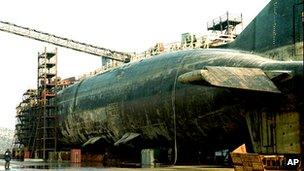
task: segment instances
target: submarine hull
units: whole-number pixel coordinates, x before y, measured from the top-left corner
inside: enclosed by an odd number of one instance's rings
[[[248,109],[255,110],[251,107],[264,100],[266,107],[269,100],[264,99],[277,97],[271,93],[261,93],[261,95],[253,91],[238,90],[219,87],[200,85],[183,84],[178,81],[178,76],[191,71],[201,69],[207,66],[216,66],[258,68],[265,69],[274,65],[279,69],[287,67],[280,62],[237,51],[213,49],[214,50],[193,50],[159,55],[142,61],[130,63],[122,66],[83,80],[59,92],[55,100],[58,107],[60,132],[62,137],[59,141],[70,146],[81,146],[96,136],[110,145],[118,145],[132,143],[132,136],[128,141],[122,141],[122,137],[132,134],[134,139],[138,139],[136,148],[146,148],[165,147],[172,148],[175,140],[181,152],[188,153],[208,153],[223,149],[231,149],[250,140],[244,112]],[[300,70],[302,66],[296,65],[296,70]],[[251,105],[251,101],[256,103]]]

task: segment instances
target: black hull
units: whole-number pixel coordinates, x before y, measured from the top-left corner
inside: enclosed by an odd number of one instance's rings
[[[123,66],[84,80],[69,87],[60,92],[56,98],[59,109],[60,119],[61,142],[70,146],[81,146],[93,137],[101,137],[108,145],[112,145],[126,133],[130,132],[140,134],[136,148],[173,147],[174,135],[176,131],[178,147],[186,154],[193,151],[207,153],[222,149],[232,149],[248,140],[248,131],[242,110],[244,106],[241,102],[239,94],[245,94],[241,91],[207,86],[182,84],[177,81],[177,77],[182,74],[197,69],[201,69],[205,66],[223,66],[257,68],[266,68],[277,62],[254,55],[228,50],[193,50],[161,55],[135,63],[127,64]],[[286,65],[277,65],[277,68],[284,67]],[[176,123],[176,129],[174,129],[174,116]]]

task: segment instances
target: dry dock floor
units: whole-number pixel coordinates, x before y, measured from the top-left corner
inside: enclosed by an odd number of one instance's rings
[[[67,163],[51,163],[33,162],[29,162],[11,161],[10,166],[10,171],[28,171],[32,170],[37,171],[41,170],[60,171],[133,171],[131,170],[140,171],[176,171],[219,171],[232,171],[235,169],[231,168],[221,168],[213,166],[208,166],[204,165],[200,166],[172,166],[168,167],[148,168],[110,168],[112,167],[107,168],[100,166],[84,166],[74,165],[74,166]],[[1,159],[0,162],[0,171],[5,170],[4,167],[5,161]]]

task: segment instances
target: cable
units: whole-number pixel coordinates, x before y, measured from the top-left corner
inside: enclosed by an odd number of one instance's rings
[[[173,120],[174,124],[173,122],[174,130],[174,161],[172,165],[175,165],[177,161],[178,154],[177,145],[177,131],[176,127],[177,129],[176,122],[176,112],[175,107],[176,109],[175,105],[176,97],[175,95],[176,91],[176,87],[177,79],[179,74],[179,70],[182,66],[183,62],[185,56],[183,56],[180,62],[180,64],[177,69],[174,81],[172,93],[172,99],[171,97],[172,101],[171,100],[172,104],[173,118]]]
[[[174,161],[172,165],[175,165],[177,161],[177,140],[176,136],[177,138],[176,133],[177,135],[176,131],[177,133],[176,128],[176,120],[175,105],[175,91],[176,81],[175,79],[172,93],[172,106],[173,114],[174,134]]]

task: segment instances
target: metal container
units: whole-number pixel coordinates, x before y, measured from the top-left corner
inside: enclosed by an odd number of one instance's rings
[[[153,168],[155,165],[154,150],[152,149],[143,149],[141,152],[141,167],[144,168]]]
[[[73,163],[81,163],[81,150],[79,149],[71,149],[71,160],[69,160]]]

